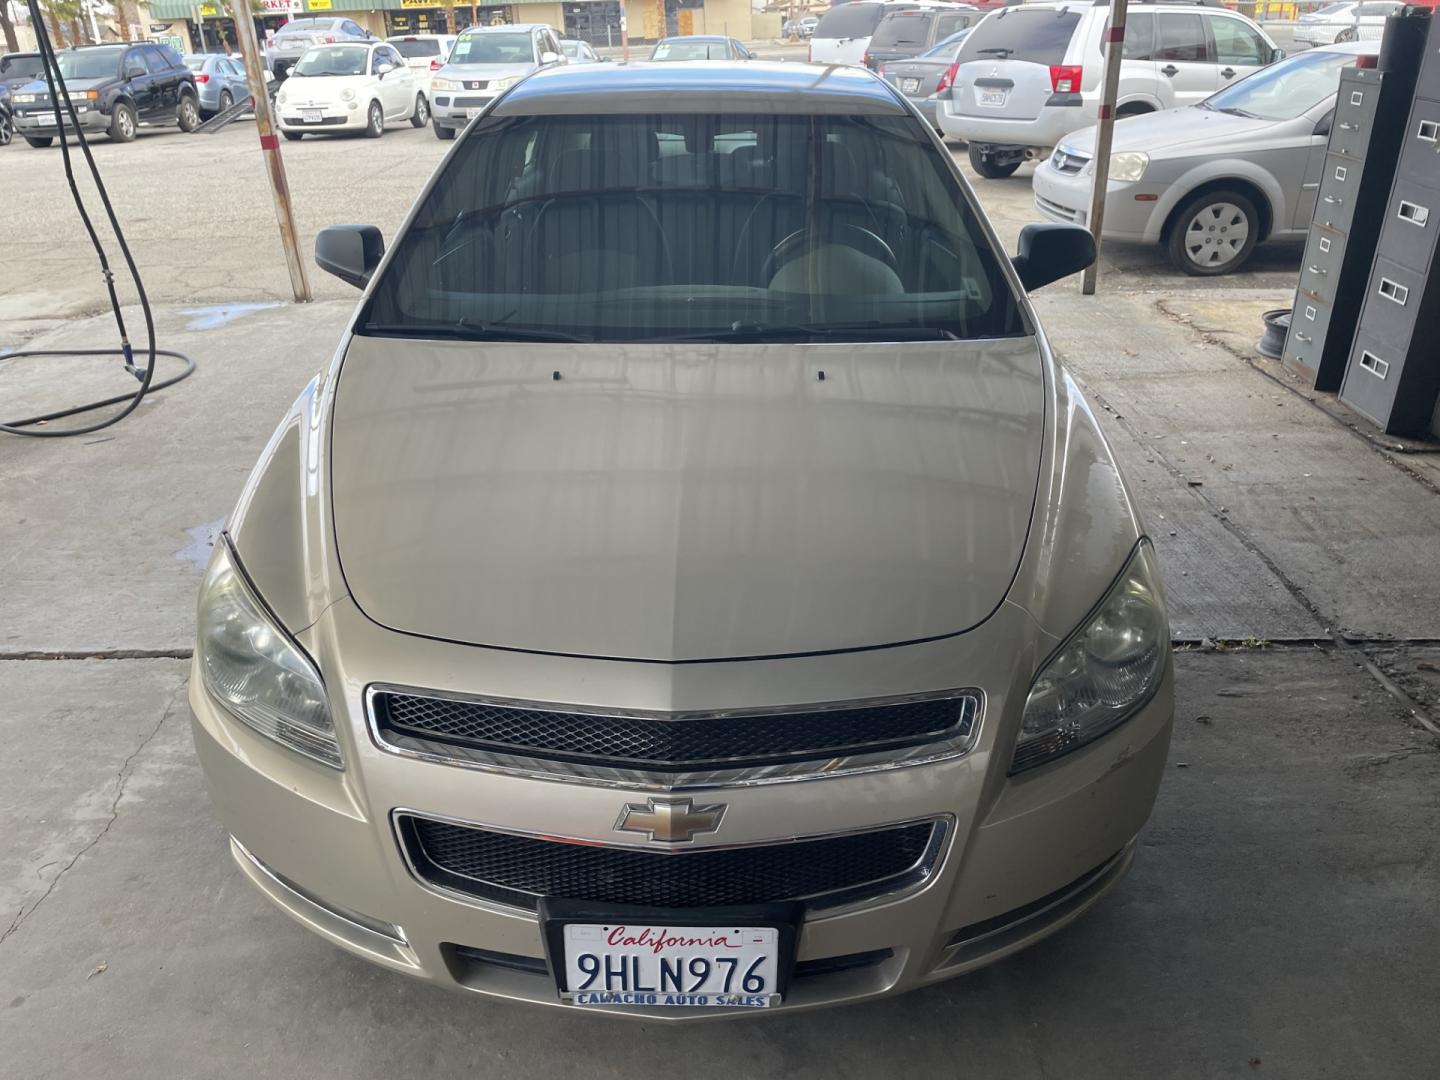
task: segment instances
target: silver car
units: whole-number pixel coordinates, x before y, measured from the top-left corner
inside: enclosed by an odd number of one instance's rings
[[[924,117],[939,131],[938,105],[941,98],[948,95],[958,71],[958,54],[969,31],[968,27],[953,34],[918,56],[885,62],[877,69],[881,77],[893,85],[912,102]]]
[[[1093,412],[1048,347],[1026,292],[1089,265],[1094,243],[1073,225],[1030,225],[1009,260],[948,153],[895,93],[867,71],[809,64],[719,63],[554,68],[525,79],[469,126],[421,195],[389,251],[372,225],[322,230],[316,261],[366,294],[333,355],[280,424],[228,521],[202,586],[190,694],[197,750],[237,866],[270,900],[317,934],[385,968],[468,993],[668,1022],[862,1002],[962,974],[1060,930],[1123,879],[1164,771],[1174,703],[1169,633],[1154,552]]]
[[[337,17],[304,17],[290,20],[278,30],[265,51],[265,63],[277,80],[283,80],[308,49],[316,45],[350,42],[368,42],[376,39],[374,35],[349,18]]]
[[[1378,51],[1378,43],[1362,42],[1309,50],[1275,64],[1193,106],[1126,119],[1115,125],[1103,228],[1106,239],[1165,245],[1173,265],[1191,275],[1216,275],[1242,268],[1258,243],[1266,239],[1304,236],[1312,220],[1341,70]],[[1094,128],[1068,135],[1032,176],[1036,210],[1051,221],[1085,224],[1090,203]]]
[[[433,127],[437,137],[443,140],[451,139],[500,94],[526,76],[540,68],[567,63],[555,31],[544,23],[470,28],[459,35],[446,63],[435,73],[430,82]]]
[[[188,54],[183,57],[184,64],[194,75],[199,98],[199,105],[202,116],[209,117],[228,109],[238,100],[243,100],[251,95],[243,62],[218,54]]]

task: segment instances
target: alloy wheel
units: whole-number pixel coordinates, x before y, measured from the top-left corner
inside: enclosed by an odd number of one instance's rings
[[[0,111],[0,147],[8,146],[13,138],[13,125],[9,115]]]
[[[1221,267],[1235,260],[1243,252],[1250,233],[1249,220],[1244,210],[1228,201],[1206,204],[1192,217],[1185,229],[1184,248],[1187,255],[1198,266],[1209,268]]]

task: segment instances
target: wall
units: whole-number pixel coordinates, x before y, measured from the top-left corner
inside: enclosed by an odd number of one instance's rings
[[[513,5],[513,19],[517,23],[539,23],[549,25],[557,31],[557,37],[563,36],[564,24],[564,10],[561,3],[526,3]]]
[[[752,13],[749,0],[705,0],[702,17],[696,20],[698,25],[697,32],[709,34],[727,34],[742,41],[752,39],[751,19]]]
[[[784,18],[780,12],[753,12],[751,20],[751,41],[780,40],[783,35],[782,30]]]

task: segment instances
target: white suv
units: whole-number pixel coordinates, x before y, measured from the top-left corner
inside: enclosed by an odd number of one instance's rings
[[[1028,3],[995,11],[976,26],[962,46],[949,99],[941,101],[938,116],[944,135],[968,141],[971,165],[984,178],[1008,177],[1025,160],[1046,157],[1063,136],[1097,122],[1104,58],[1104,33],[1108,23],[1109,0],[1074,3]],[[1158,3],[1132,3],[1127,19],[1117,104],[1120,117],[1194,104],[1285,55],[1250,18],[1201,0],[1166,0]]]

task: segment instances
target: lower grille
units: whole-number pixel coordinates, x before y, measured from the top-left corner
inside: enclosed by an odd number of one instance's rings
[[[1053,218],[1058,218],[1072,222],[1079,222],[1083,217],[1082,213],[1068,208],[1060,204],[1036,194],[1034,200],[1036,207],[1043,213]]]
[[[489,753],[609,768],[669,772],[752,767],[793,762],[835,759],[971,737],[978,720],[979,696],[965,692],[913,700],[893,700],[776,710],[708,714],[631,714],[568,709],[537,703],[499,702],[407,692],[397,688],[376,688],[370,701],[378,736],[384,741],[405,747],[407,739]]]
[[[864,832],[738,848],[693,848],[678,853],[596,846],[497,832],[478,827],[401,814],[395,817],[400,840],[411,867],[423,881],[453,892],[533,910],[541,897],[667,908],[713,907],[804,901],[812,907],[828,907],[889,893],[925,880],[939,856],[944,830],[942,822],[929,821]]]
[[[492,96],[477,97],[479,96],[461,96],[455,98],[453,102],[454,107],[461,108],[473,108],[485,106],[492,100]]]

